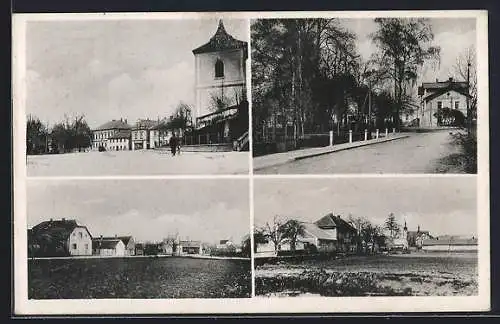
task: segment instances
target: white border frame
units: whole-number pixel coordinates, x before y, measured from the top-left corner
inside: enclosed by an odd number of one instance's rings
[[[14,280],[15,296],[14,313],[18,315],[152,314],[195,314],[264,313],[371,312],[430,312],[485,311],[490,309],[489,163],[488,30],[487,11],[483,10],[465,11],[376,11],[268,12],[159,13],[17,14],[13,14],[13,98],[14,196]],[[355,18],[394,17],[461,18],[477,18],[477,35],[478,119],[478,157],[477,190],[479,254],[479,295],[470,297],[314,297],[218,299],[127,299],[73,300],[27,300],[26,188],[25,137],[25,55],[25,34],[27,21],[73,20],[172,19],[195,19],[220,17],[224,19],[293,18],[318,17]],[[374,177],[459,177],[476,175],[354,175],[332,175],[254,176],[260,178],[299,178]],[[140,179],[196,178],[238,178],[238,176],[148,176],[125,177],[94,177],[101,179],[135,178]],[[250,204],[250,227],[253,223],[253,173],[251,152],[249,160]],[[251,88],[251,70],[248,68],[247,89]],[[252,110],[251,94],[248,89],[249,116]],[[88,179],[93,177],[64,177],[75,179]],[[251,51],[249,51],[247,65],[251,60]],[[250,148],[252,140],[250,127]]]

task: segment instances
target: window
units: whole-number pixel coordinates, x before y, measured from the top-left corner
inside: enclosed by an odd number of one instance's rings
[[[77,244],[75,243],[72,244],[72,249],[75,250],[77,249]]]
[[[80,239],[83,238],[83,233],[81,232],[79,232],[79,237]]]
[[[224,76],[224,66],[223,62],[219,59],[218,58],[215,64],[215,77],[218,78],[223,78]]]
[[[459,109],[459,101],[455,101],[455,106],[454,107],[455,109]]]
[[[85,246],[85,250],[88,250],[88,244],[83,245]]]
[[[439,101],[437,103],[437,108],[440,109],[442,108],[442,103],[443,102]]]
[[[73,233],[72,236],[76,236],[76,233]]]

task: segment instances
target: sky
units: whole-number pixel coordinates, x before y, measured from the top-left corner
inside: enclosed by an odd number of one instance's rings
[[[412,178],[404,177],[402,178],[356,178],[306,179],[302,178],[286,179],[254,179],[255,199],[254,216],[255,226],[259,227],[270,221],[277,215],[284,219],[291,218],[307,222],[314,222],[330,212],[347,219],[350,213],[353,217],[365,217],[374,224],[383,224],[389,213],[393,212],[400,225],[406,220],[409,230],[417,230],[418,225],[424,230],[430,231],[431,235],[454,235],[477,236],[476,185],[476,177],[438,177]]]
[[[112,119],[127,118],[130,124],[141,118],[149,118],[168,117],[180,101],[194,105],[194,57],[192,50],[206,43],[218,28],[218,18],[210,19],[168,20],[144,20],[40,21],[27,23],[26,37],[26,88],[27,92],[26,113],[35,115],[50,125],[62,120],[66,113],[69,117],[83,113],[92,129]],[[248,42],[248,22],[244,20],[235,20],[223,19],[227,33],[238,39]]]
[[[422,74],[417,82],[418,85],[422,82],[434,82],[436,78],[442,81],[446,80],[454,75],[453,70],[453,66],[456,62],[458,55],[470,47],[476,48],[476,18],[430,18],[429,21],[434,35],[433,46],[440,46],[441,50],[440,54],[441,58],[440,66],[433,68],[428,63],[424,66]],[[339,19],[340,24],[356,34],[358,51],[364,60],[368,60],[377,49],[375,45],[372,41],[370,35],[377,30],[377,24],[371,19]]]
[[[216,243],[223,239],[230,239],[240,243],[243,236],[250,233],[249,198],[249,182],[244,179],[205,179],[189,180],[182,179],[178,180],[92,180],[74,181],[68,180],[44,181],[32,180],[28,181],[27,218],[28,229],[44,220],[65,218],[77,220],[79,224],[87,226],[93,236],[132,235],[136,241],[156,241],[178,232],[181,239],[200,240],[207,243]]]

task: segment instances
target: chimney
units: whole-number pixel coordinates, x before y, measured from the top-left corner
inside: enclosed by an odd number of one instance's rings
[[[449,77],[449,81],[450,83],[453,82],[453,77]]]
[[[124,120],[125,124],[129,123],[127,121],[127,119]]]
[[[54,221],[53,220],[53,218],[50,218],[50,222]]]
[[[437,77],[436,79],[436,83],[440,82],[439,81]]]
[[[418,225],[417,229],[417,233],[421,232],[420,231],[420,225]]]
[[[117,234],[115,234],[115,238],[117,238]]]
[[[62,221],[65,222],[67,220],[64,218],[62,218]]]

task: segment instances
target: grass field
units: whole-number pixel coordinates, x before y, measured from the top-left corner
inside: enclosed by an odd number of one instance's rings
[[[119,151],[97,152],[96,151],[64,154],[27,156],[27,176],[90,176],[131,175],[160,175],[183,174],[247,174],[249,169],[249,152],[183,152],[179,155],[174,157],[167,151],[147,150],[140,150],[136,151]]]
[[[168,258],[118,258],[96,259],[43,259],[29,260],[28,299],[74,299],[107,298],[238,298],[251,297],[251,277],[250,260],[217,260],[170,257]]]
[[[319,261],[314,260],[291,262],[279,262],[275,264],[265,264],[256,268],[256,294],[267,296],[292,296],[306,294],[314,294],[326,296],[406,295],[413,296],[425,296],[478,295],[477,255],[473,253],[462,254],[436,254],[358,257],[348,257],[344,259]]]

